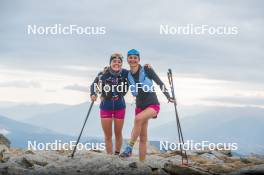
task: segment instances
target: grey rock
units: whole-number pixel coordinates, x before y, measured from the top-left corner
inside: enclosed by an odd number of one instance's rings
[[[219,152],[229,157],[233,156],[232,155],[232,154],[231,150],[227,149],[222,149],[224,150],[217,150],[217,152]]]
[[[245,157],[241,158],[240,157],[241,162],[245,163],[246,164],[250,164],[251,162],[252,161],[247,158],[243,158]]]
[[[3,163],[1,163],[0,166],[0,174],[4,174],[2,175],[7,174],[8,174],[8,165]]]
[[[24,168],[29,169],[33,169],[35,165],[42,166],[42,167],[47,165],[48,163],[46,159],[38,156],[27,155],[28,154],[24,155],[25,156],[18,158],[20,159],[15,160],[15,162],[22,166]]]
[[[197,150],[193,150],[192,152],[197,154],[200,155],[206,153],[211,153],[211,151],[210,150],[205,148],[206,149]]]
[[[212,154],[218,158],[220,158],[228,156],[228,157],[230,156],[225,154],[227,153],[223,152],[222,152],[214,150],[210,152],[212,153],[210,154]]]
[[[163,169],[158,169],[160,168],[156,169],[152,169],[152,175],[170,175]]]
[[[10,147],[10,142],[4,135],[0,134],[0,162],[2,162],[2,163],[6,161],[4,158],[4,152],[8,151]]]
[[[225,163],[223,162],[225,161],[221,160],[213,154],[207,153],[203,153],[205,154],[200,155],[200,157],[205,159],[211,162],[218,163]]]
[[[129,167],[133,168],[137,168],[137,163],[135,162],[133,162],[129,164]]]
[[[7,146],[2,144],[1,146],[0,144],[0,153],[2,153],[8,151],[9,149]]]
[[[176,152],[172,152],[161,154],[160,153],[147,155],[146,159],[143,163],[138,160],[138,156],[133,156],[123,160],[114,155],[109,155],[92,151],[78,151],[73,159],[67,156],[72,152],[62,151],[34,151],[34,152],[10,148],[8,152],[3,152],[4,163],[0,163],[0,174],[13,175],[32,175],[58,175],[60,174],[67,175],[108,174],[112,175],[119,174],[150,174],[161,175],[174,174],[178,175],[185,174],[199,175],[218,174],[226,174],[232,171],[235,173],[253,172],[258,173],[262,171],[262,167],[258,166],[249,168],[249,166],[260,164],[264,160],[260,157],[254,157],[250,156],[246,158],[251,162],[247,164],[241,161],[240,157],[230,157],[220,152],[214,151],[204,153],[200,155],[196,154],[190,154],[189,159],[189,166],[181,166],[181,156]],[[241,169],[241,166],[245,168]],[[239,168],[241,171],[237,171]]]
[[[242,168],[242,169],[236,172],[231,173],[228,175],[264,175],[264,164],[260,164],[262,165],[251,166],[246,168]]]
[[[166,162],[168,163],[165,163],[164,168],[165,171],[170,174],[179,175],[190,175],[188,174],[193,175],[210,175],[210,173],[201,171],[202,170],[199,170],[189,166],[182,166],[178,164],[174,164],[170,162]]]
[[[0,145],[4,145],[9,148],[10,148],[10,146],[11,142],[2,134],[0,134]]]
[[[36,154],[34,152],[30,150],[26,150],[25,153],[26,154]]]

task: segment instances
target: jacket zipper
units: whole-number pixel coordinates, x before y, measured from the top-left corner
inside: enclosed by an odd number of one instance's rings
[[[112,108],[113,112],[112,115],[112,119],[114,116],[114,100],[112,100]]]

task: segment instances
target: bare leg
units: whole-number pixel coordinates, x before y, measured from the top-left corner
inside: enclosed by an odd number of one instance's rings
[[[142,127],[145,122],[157,115],[157,113],[154,109],[150,108],[146,108],[145,110],[136,115],[134,122],[134,126],[131,134],[131,141],[136,142],[136,141],[139,136],[141,132]]]
[[[104,133],[105,138],[106,150],[107,154],[112,154],[112,118],[101,118],[101,122]]]
[[[123,137],[122,136],[122,130],[124,122],[124,119],[114,119],[114,123],[115,139],[115,151],[120,152],[120,151],[122,144]]]
[[[132,153],[134,143],[135,143],[137,139],[141,134],[140,143],[140,155],[142,155],[142,158],[145,158],[146,152],[147,133],[147,124],[149,119],[154,117],[158,114],[157,113],[154,109],[150,108],[148,108],[136,115],[134,122],[134,126],[132,130],[131,137],[131,138],[128,144],[125,149],[120,155],[120,157],[130,157]],[[142,149],[141,147],[142,145]]]
[[[139,157],[140,161],[144,161],[146,156],[147,150],[147,135],[148,121],[144,122],[146,123],[143,123],[141,130],[140,136],[138,137],[140,137],[139,148]]]

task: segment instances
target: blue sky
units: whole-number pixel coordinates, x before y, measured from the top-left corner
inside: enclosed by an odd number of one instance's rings
[[[125,55],[128,49],[135,48],[141,50],[142,63],[150,63],[166,83],[166,70],[171,67],[175,75],[177,94],[180,103],[187,105],[199,104],[210,105],[242,105],[264,106],[264,67],[263,40],[264,14],[262,9],[263,1],[224,1],[212,3],[212,1],[133,1],[95,1],[39,1],[29,0],[21,1],[5,0],[0,2],[0,91],[1,101],[8,101],[26,103],[54,103],[77,104],[87,100],[89,96],[86,88],[97,73],[103,66],[108,64],[111,53],[118,51]],[[161,24],[167,24],[173,26],[184,25],[188,24],[217,26],[221,25],[238,26],[238,35],[217,36],[203,35],[174,35],[164,36],[159,34],[159,28]],[[35,24],[47,26],[57,24],[67,25],[76,24],[82,26],[106,26],[106,34],[101,36],[55,35],[27,35],[27,26]],[[165,102],[165,98],[160,94],[160,99]],[[123,66],[128,68],[127,62]]]

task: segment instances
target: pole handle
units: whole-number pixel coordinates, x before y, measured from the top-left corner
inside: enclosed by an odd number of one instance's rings
[[[168,73],[167,74],[170,86],[172,86],[172,73],[171,69],[168,69]]]

